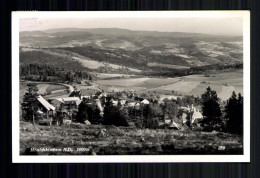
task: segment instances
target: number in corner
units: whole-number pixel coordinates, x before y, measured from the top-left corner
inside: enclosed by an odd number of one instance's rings
[[[77,151],[89,151],[89,148],[80,147],[82,148],[77,148],[76,152]]]

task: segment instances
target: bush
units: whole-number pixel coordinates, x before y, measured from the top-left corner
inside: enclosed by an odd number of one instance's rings
[[[104,119],[104,122],[102,122],[106,125],[124,126],[128,126],[129,125],[128,123],[129,117],[125,115],[119,111],[114,111],[114,112],[107,115],[106,116]]]
[[[138,117],[136,117],[135,124],[136,127],[139,128],[143,128],[143,123],[142,118]]]
[[[118,106],[114,106],[112,102],[111,98],[108,98],[107,102],[105,104],[104,113],[103,124],[108,125],[124,126],[128,126],[129,125],[128,123],[129,117],[122,111],[124,110],[120,110]]]
[[[158,118],[152,118],[148,120],[147,121],[145,125],[146,128],[155,129],[159,127],[159,122]]]

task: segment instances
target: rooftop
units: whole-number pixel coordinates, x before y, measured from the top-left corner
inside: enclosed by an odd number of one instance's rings
[[[37,97],[37,99],[48,111],[51,110],[55,110],[55,107],[53,106],[40,95]]]

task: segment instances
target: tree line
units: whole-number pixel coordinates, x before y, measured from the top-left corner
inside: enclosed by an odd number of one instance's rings
[[[210,65],[200,66],[195,66],[191,67],[188,69],[172,69],[164,67],[158,66],[152,66],[150,70],[146,70],[142,72],[143,75],[150,76],[154,76],[173,77],[177,77],[195,74],[204,74],[205,72],[212,71],[226,71],[234,69],[243,69],[243,65],[242,63],[239,63],[235,64],[231,64],[227,65],[219,64]]]
[[[89,72],[78,70],[80,71],[73,71],[62,68],[58,68],[47,64],[28,63],[30,64],[21,64],[20,66],[19,75],[20,73],[20,78],[23,79],[37,81],[59,82],[70,82],[68,83],[75,82],[80,83],[82,79],[87,79],[92,81],[93,77]]]

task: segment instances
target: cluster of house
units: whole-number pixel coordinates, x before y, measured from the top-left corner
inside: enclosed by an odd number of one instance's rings
[[[102,92],[92,89],[85,89],[80,91],[75,90],[70,93],[68,97],[58,98],[53,98],[48,101],[39,95],[37,99],[40,107],[38,112],[42,114],[47,118],[52,115],[57,111],[66,113],[70,114],[74,111],[78,111],[78,106],[84,98],[88,99],[89,104],[95,104],[99,108],[101,116],[103,114],[104,106],[102,106],[101,101],[102,97],[105,101],[107,96],[114,93],[108,93]],[[181,117],[184,125],[188,122],[192,125],[203,119],[203,116],[198,109],[197,109],[193,105],[186,107],[182,107],[178,108],[182,111]],[[126,107],[139,107],[142,105],[146,105],[150,103],[147,99],[139,99],[139,101],[134,100],[130,99],[122,92],[118,98],[119,99],[111,99],[112,103],[117,106],[120,105]],[[180,129],[180,126],[171,119],[165,119],[165,123],[176,129]]]
[[[78,106],[81,102],[81,97],[74,96],[77,91],[73,91],[68,97],[57,98],[47,99],[49,100],[44,99],[40,94],[37,98],[39,109],[37,112],[43,115],[44,115],[45,118],[47,118],[52,115],[56,112],[58,111],[66,113],[72,112],[78,110]],[[89,93],[89,95],[83,97],[87,97],[87,98],[91,97],[93,93]]]
[[[46,119],[47,118],[52,115],[57,111],[68,113],[78,110],[78,106],[84,98],[88,99],[89,104],[94,104],[98,107],[102,114],[104,109],[100,101],[103,96],[106,100],[107,95],[111,95],[115,93],[109,93],[101,92],[97,90],[93,89],[85,89],[80,91],[76,90],[72,91],[69,95],[68,97],[56,98],[45,100],[40,94],[37,98],[39,105],[38,103],[39,108],[38,113],[44,115]],[[132,107],[138,107],[142,105],[143,104],[149,104],[149,102],[147,99],[143,99],[139,102],[135,101],[129,101],[127,96],[123,93],[121,93],[121,95],[117,100],[113,99],[111,100],[113,104],[114,105],[118,105]]]
[[[182,111],[182,117],[181,115],[183,123],[191,122],[190,123],[190,125],[197,123],[203,119],[203,116],[199,110],[200,109],[196,109],[192,104],[191,106],[185,107],[180,107],[180,108]]]
[[[181,119],[182,123],[173,122],[175,121],[172,119],[166,119],[164,120],[164,124],[168,125],[168,128],[180,130],[179,129],[183,128],[183,126],[192,126],[197,125],[195,126],[200,126],[199,121],[203,120],[203,116],[199,110],[192,105],[185,107],[180,107],[179,110],[180,114],[179,116]]]

